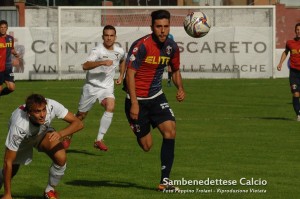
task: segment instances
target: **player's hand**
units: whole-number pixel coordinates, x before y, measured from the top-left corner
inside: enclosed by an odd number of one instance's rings
[[[113,61],[111,60],[105,60],[104,62],[106,63],[103,65],[107,66],[111,66],[113,63]]]
[[[282,65],[278,65],[277,68],[278,71],[281,71]]]
[[[121,78],[120,76],[116,81],[116,85],[118,85],[122,84],[123,80],[122,76]]]
[[[12,59],[12,65],[15,66],[19,66],[20,64],[20,58],[18,57],[16,57]]]
[[[185,97],[185,93],[183,89],[178,89],[176,96],[176,98],[178,102],[182,102],[183,101]]]
[[[17,53],[16,53],[12,55],[16,58],[20,58],[19,54]]]
[[[59,133],[55,131],[55,132],[50,133],[49,137],[49,141],[52,142],[53,141],[60,140],[62,137],[60,133],[59,135]]]
[[[138,119],[139,109],[139,104],[137,103],[133,103],[131,106],[130,111],[130,115],[131,119],[136,120]]]

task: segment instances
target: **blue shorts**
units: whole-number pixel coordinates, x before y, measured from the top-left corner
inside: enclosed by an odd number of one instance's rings
[[[14,74],[12,70],[12,67],[6,67],[6,70],[2,72],[0,72],[0,85],[2,85],[5,81],[14,82]]]
[[[290,84],[291,91],[292,93],[299,92],[300,92],[300,71],[295,69],[290,68],[289,80]]]
[[[145,100],[138,100],[139,106],[139,111],[138,120],[132,120],[130,116],[130,113],[131,103],[130,99],[125,98],[125,110],[126,116],[131,127],[131,128],[137,137],[137,138],[141,138],[150,133],[150,127],[155,128],[160,124],[168,120],[175,121],[175,117],[172,110],[169,105],[167,100],[164,94],[162,94],[153,99]]]

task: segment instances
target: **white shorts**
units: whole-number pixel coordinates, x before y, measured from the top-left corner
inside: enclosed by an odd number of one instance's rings
[[[44,131],[36,136],[33,137],[29,139],[24,140],[21,144],[17,152],[17,154],[16,158],[13,163],[14,164],[27,165],[31,163],[32,162],[33,154],[33,148],[36,148],[38,151],[39,144],[41,143],[47,132],[51,131],[55,131],[53,128],[49,127]]]
[[[92,107],[97,100],[98,100],[100,104],[105,98],[111,98],[115,99],[114,92],[114,87],[104,88],[100,87],[96,87],[89,84],[85,84],[83,87],[81,97],[79,102],[78,111],[81,112],[88,112]]]

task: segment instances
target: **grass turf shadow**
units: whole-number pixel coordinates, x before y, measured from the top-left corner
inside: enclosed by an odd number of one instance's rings
[[[108,181],[104,180],[100,181],[82,180],[73,180],[75,181],[65,182],[65,184],[75,186],[79,186],[96,187],[108,187],[125,188],[130,188],[134,187],[139,189],[150,190],[155,190],[155,189],[139,185],[138,185],[134,183],[118,181]]]

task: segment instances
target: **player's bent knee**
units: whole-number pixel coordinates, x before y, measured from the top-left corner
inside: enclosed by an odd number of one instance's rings
[[[62,166],[63,165],[66,163],[67,159],[65,151],[59,151],[56,155],[55,153],[55,157],[53,158],[55,163]]]
[[[38,146],[39,147],[37,147],[39,151],[44,152],[45,152],[50,155],[50,156],[55,154],[56,152],[61,150],[64,149],[63,144],[58,140],[52,141],[51,142],[49,137],[51,133],[52,132],[47,132],[47,133],[41,142]]]
[[[105,107],[105,110],[108,112],[114,112],[115,104],[114,102],[109,102],[111,103],[107,103]]]
[[[151,148],[151,146],[143,146],[142,148],[144,152],[149,152]]]
[[[149,147],[142,147],[143,151],[145,152],[149,152],[151,148]]]
[[[152,147],[152,143],[139,143],[144,152],[149,152],[150,151]]]
[[[170,130],[162,132],[163,137],[166,139],[175,139],[176,137],[176,133],[175,129],[170,129]]]
[[[171,132],[169,136],[170,139],[175,139],[176,137],[176,131],[175,130]]]
[[[114,107],[111,107],[107,106],[106,111],[107,112],[113,113],[114,111]]]
[[[152,146],[152,144],[144,143],[143,143],[140,141],[138,141],[139,146],[141,147],[144,152],[149,152]]]
[[[148,133],[148,134],[141,138],[137,138],[138,143],[143,150],[143,151],[147,152],[150,151],[151,147],[152,149],[152,138],[150,133]]]
[[[171,120],[164,122],[159,125],[158,124],[158,129],[159,129],[164,138],[169,139],[175,139],[176,135],[176,125],[174,121],[169,121]]]
[[[54,151],[55,150],[46,152],[49,157],[54,161],[52,162],[58,165],[62,166],[65,164],[66,164],[67,161],[67,157],[66,152],[64,148],[61,149]]]

